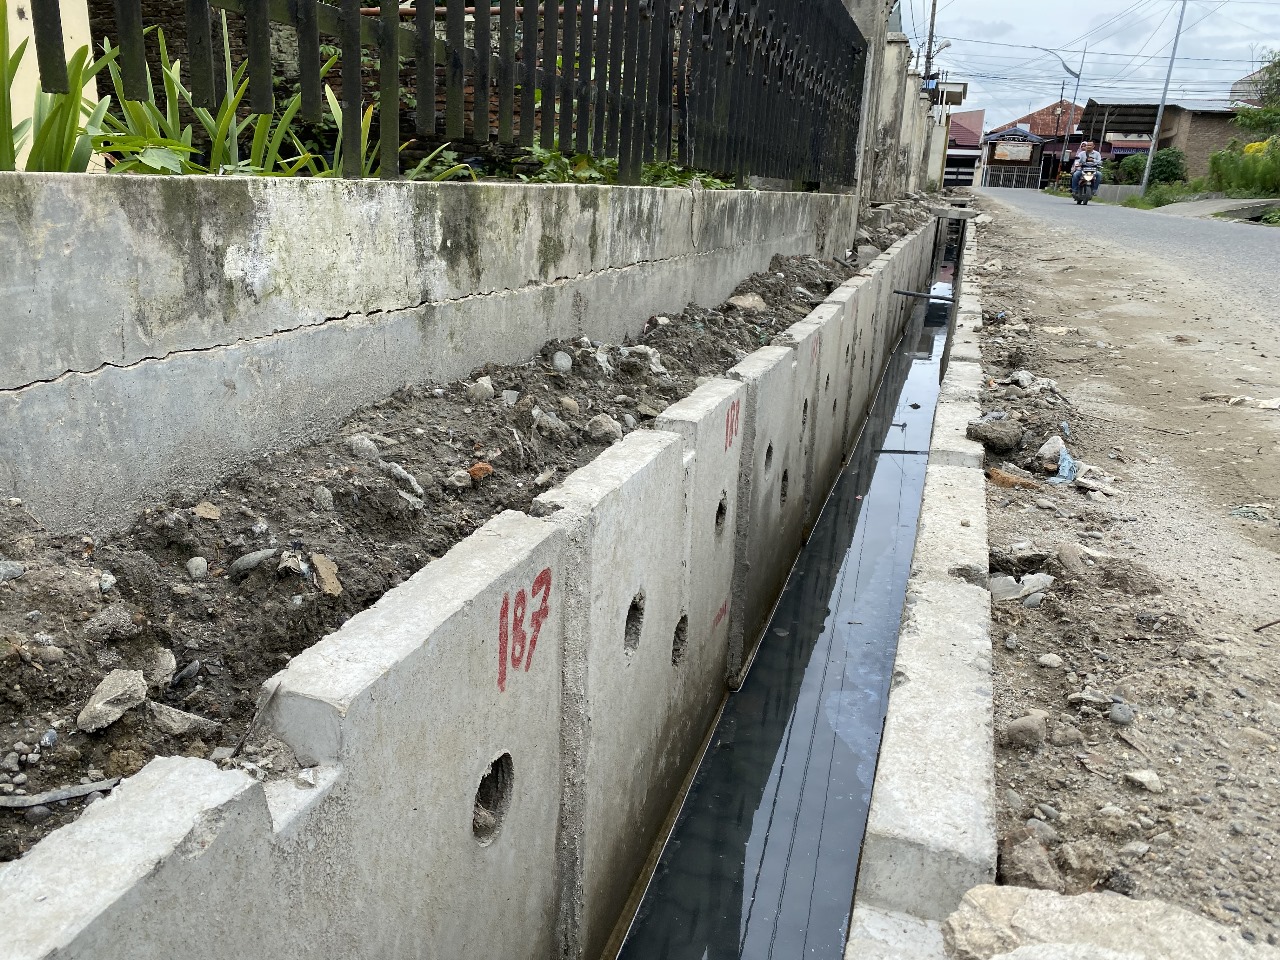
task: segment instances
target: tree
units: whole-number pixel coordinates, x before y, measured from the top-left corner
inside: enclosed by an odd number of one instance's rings
[[[1235,123],[1242,128],[1256,134],[1265,135],[1280,133],[1280,50],[1271,50],[1266,55],[1266,61],[1259,71],[1256,80],[1259,107],[1242,107],[1237,109]]]

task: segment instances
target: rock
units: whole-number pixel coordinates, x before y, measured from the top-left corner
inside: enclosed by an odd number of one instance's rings
[[[329,488],[323,485],[317,485],[313,490],[311,496],[312,501],[318,510],[327,512],[334,510],[334,498],[332,493]]]
[[[1017,636],[1012,634],[1004,639],[1004,645],[1007,650],[1016,651],[1020,646]]]
[[[870,244],[860,244],[857,248],[856,252],[857,262],[859,267],[865,266],[875,260],[880,256],[881,252],[880,248]]]
[[[1058,724],[1054,729],[1050,737],[1050,742],[1055,746],[1071,746],[1085,743],[1085,737],[1079,729],[1069,724]]]
[[[1060,436],[1055,435],[1047,440],[1038,450],[1036,454],[1036,461],[1046,473],[1054,473],[1058,472],[1060,454],[1066,449],[1065,443]]]
[[[1139,859],[1144,856],[1150,851],[1150,844],[1140,841],[1133,841],[1123,846],[1119,851],[1120,857],[1124,859]]]
[[[39,741],[39,747],[43,750],[51,750],[58,744],[58,732],[54,729],[50,728],[42,735]]]
[[[1078,704],[1083,703],[1095,706],[1109,706],[1113,702],[1109,696],[1087,686],[1085,689],[1077,693],[1070,694],[1067,699],[1069,704]]]
[[[1064,662],[1060,656],[1051,653],[1045,654],[1038,658],[1037,662],[1039,666],[1050,669],[1060,669]]]
[[[1136,718],[1135,712],[1130,705],[1122,703],[1112,703],[1109,709],[1108,717],[1111,722],[1119,726],[1129,726],[1133,724]]]
[[[767,310],[767,305],[761,296],[755,293],[749,293],[730,297],[727,302],[731,305],[739,309],[760,312]],[[878,249],[875,255],[879,255]]]
[[[233,562],[229,569],[229,574],[232,579],[242,579],[266,561],[274,557],[278,552],[277,548],[268,548],[243,555]]]
[[[491,464],[481,461],[468,468],[468,473],[474,483],[478,484],[481,480],[492,475],[495,471]]]
[[[1034,505],[1039,509],[1044,510],[1053,510],[1057,507],[1053,501],[1046,498],[1039,498],[1034,501]]]
[[[129,608],[123,603],[114,603],[98,613],[85,624],[85,632],[88,638],[95,642],[117,641],[135,636],[141,632],[141,627],[134,623]]]
[[[1264,960],[1275,952],[1249,944],[1235,930],[1159,900],[1135,900],[1113,894],[1087,893],[1069,897],[1043,890],[983,885],[966,893],[958,909],[943,923],[942,934],[947,956],[960,960],[986,960],[1009,957],[1018,960],[1084,960]],[[1037,947],[1084,948],[1082,953],[1033,952]]]
[[[1057,821],[1061,816],[1060,812],[1051,805],[1044,803],[1038,803],[1035,808],[1036,812],[1047,822]]]
[[[573,366],[573,359],[569,354],[563,351],[556,351],[553,356],[551,363],[554,370],[559,373],[566,374],[572,370]]]
[[[24,813],[24,819],[31,824],[39,824],[51,817],[54,813],[49,807],[42,805],[38,805],[27,809]]]
[[[44,663],[57,663],[62,661],[66,658],[66,653],[64,649],[58,646],[50,644],[38,646],[32,655]]]
[[[110,592],[117,585],[117,579],[113,574],[108,571],[104,571],[99,578],[99,588],[102,593]]]
[[[201,501],[193,506],[191,509],[192,514],[201,519],[216,521],[221,519],[221,509],[216,505],[208,501]]]
[[[1016,815],[1021,813],[1025,808],[1025,802],[1022,796],[1010,788],[1006,788],[1002,795],[1006,804]]]
[[[20,771],[19,754],[16,752],[8,752],[0,762],[0,771],[4,771],[8,773],[15,773]]]
[[[623,430],[621,424],[606,414],[601,413],[587,422],[586,429],[592,438],[598,440],[621,440],[623,436]]]
[[[177,668],[177,662],[174,652],[168,648],[158,647],[153,653],[150,664],[145,673],[147,680],[151,683],[159,687],[167,686],[171,681]]]
[[[580,412],[580,407],[576,400],[571,397],[565,396],[560,398],[560,405],[570,416],[577,416]]]
[[[554,413],[545,412],[538,408],[534,408],[532,413],[535,429],[544,436],[559,439],[566,439],[572,434],[571,428],[557,417]]]
[[[638,425],[635,417],[628,413],[623,415],[623,422],[626,428],[633,431]]]
[[[156,726],[162,732],[172,736],[182,736],[190,734],[201,736],[216,736],[221,729],[221,724],[215,721],[176,709],[150,700],[148,706]]]
[[[1086,566],[1080,546],[1074,543],[1064,542],[1058,546],[1056,555],[1059,562],[1067,573],[1073,577],[1082,577],[1086,571]]]
[[[493,399],[496,394],[490,376],[479,377],[474,383],[467,384],[466,391],[469,399],[474,403],[482,403]]]
[[[1013,721],[1006,725],[1003,731],[1002,738],[1005,745],[1016,748],[1027,749],[1035,749],[1043,745],[1046,739],[1046,722],[1042,716],[1028,715]]]
[[[1002,838],[999,865],[1000,879],[1004,884],[1060,892],[1065,888],[1062,877],[1041,841],[1026,827],[1013,830]]]
[[[338,568],[335,562],[322,553],[312,553],[309,558],[315,572],[316,584],[324,595],[331,596],[339,596],[342,592],[343,588],[338,575]]]
[[[1022,602],[1023,606],[1029,608],[1038,608],[1044,600],[1045,594],[1038,592],[1027,596]]]
[[[449,475],[445,481],[446,485],[456,489],[467,489],[471,487],[473,482],[469,472],[466,470],[460,469]]]
[[[191,579],[196,580],[201,580],[207,577],[209,566],[206,558],[199,556],[195,556],[188,560],[186,567],[187,572]]]
[[[94,732],[104,728],[115,722],[128,710],[140,704],[146,699],[147,685],[142,671],[117,669],[110,672],[93,692],[77,719],[77,727],[86,732]]]
[[[517,390],[506,390],[502,392],[502,398],[505,405],[510,406],[514,406],[519,402],[520,394]]]
[[[379,449],[372,439],[365,434],[361,433],[350,436],[348,440],[350,450],[357,458],[371,462],[376,462],[382,458]]]
[[[1059,836],[1056,830],[1047,823],[1037,818],[1031,818],[1026,821],[1025,825],[1027,829],[1031,831],[1042,844],[1050,844],[1059,842]]]
[[[989,585],[992,600],[997,602],[1017,599],[1021,597],[1021,586],[1015,578],[1005,575],[999,575],[991,578]]]
[[[1037,573],[1029,575],[1023,577],[1021,581],[1023,596],[1029,596],[1033,593],[1043,592],[1053,587],[1057,580],[1051,575],[1043,573]]]
[[[1149,769],[1144,769],[1133,771],[1125,771],[1124,776],[1126,782],[1144,789],[1152,793],[1164,793],[1164,788],[1156,772]]]
[[[1004,453],[1016,450],[1021,441],[1022,427],[1018,422],[1007,420],[996,420],[992,421],[970,421],[966,431],[967,438],[980,442],[989,450],[999,453]]]
[[[410,474],[398,463],[384,461],[379,464],[380,470],[386,475],[407,485],[419,499],[424,496],[424,491],[417,479]]]

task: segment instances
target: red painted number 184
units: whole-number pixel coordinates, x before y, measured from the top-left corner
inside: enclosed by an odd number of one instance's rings
[[[522,588],[517,590],[513,602],[509,592],[504,594],[501,605],[498,638],[498,687],[500,691],[506,691],[508,662],[512,671],[529,670],[541,628],[549,613],[549,600],[552,582],[551,568],[545,568],[535,577],[530,593]],[[528,612],[530,595],[539,606],[532,613]],[[526,615],[531,629],[526,631]]]

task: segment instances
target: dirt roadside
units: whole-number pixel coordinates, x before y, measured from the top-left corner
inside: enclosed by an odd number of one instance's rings
[[[748,278],[716,309],[691,306],[678,315],[651,318],[635,344],[609,345],[584,339],[551,342],[525,364],[482,367],[464,382],[415,384],[353,415],[329,438],[301,449],[283,450],[208,489],[185,491],[144,512],[127,532],[106,538],[49,535],[16,501],[0,502],[0,862],[14,859],[158,754],[208,757],[270,777],[293,763],[279,745],[248,742],[234,761],[228,758],[255,713],[261,684],[307,648],[505,509],[526,510],[535,497],[634,429],[644,429],[665,407],[729,368],[804,317],[855,270],[854,264],[777,256],[767,271]],[[873,240],[885,248],[928,216],[922,203],[904,211],[901,224]],[[79,793],[32,802],[52,790]]]
[[[997,785],[1001,882],[1073,893],[1104,888],[1138,898],[1161,898],[1237,927],[1247,940],[1280,944],[1280,625],[1255,629],[1280,619],[1280,411],[1257,403],[1280,398],[1280,352],[1272,336],[1276,319],[1255,316],[1245,291],[1231,291],[1092,239],[1063,234],[984,197],[978,203],[996,219],[979,232],[984,321],[981,341],[987,382],[980,401],[988,422],[970,429],[988,448],[988,498],[993,595],[993,643],[996,669]],[[1063,464],[1054,437],[1086,471],[1075,482],[1049,484],[1048,477]]]

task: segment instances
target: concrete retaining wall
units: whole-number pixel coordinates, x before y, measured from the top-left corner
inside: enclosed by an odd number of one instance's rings
[[[989,592],[983,587],[988,569],[985,488],[981,445],[965,437],[967,422],[977,417],[982,371],[976,334],[982,315],[976,285],[962,281],[955,333],[935,419],[916,546],[860,866],[847,959],[920,960],[944,957],[940,926],[971,887],[995,881],[996,848]],[[978,262],[972,226],[962,259],[969,265]]]
[[[775,253],[841,255],[855,243],[856,199],[844,195],[543,185],[425,184],[300,179],[116,177],[0,173],[0,423],[0,494],[21,497],[49,529],[99,531],[122,525],[165,493],[204,486],[255,457],[323,435],[352,411],[411,383],[460,377],[484,362],[512,362],[533,354],[547,339],[583,335],[619,343],[654,314],[721,301],[742,277],[765,268]]]
[[[149,958],[464,957],[595,960],[627,901],[744,649],[755,643],[758,619],[777,595],[828,480],[851,446],[850,415],[865,409],[909,308],[891,287],[926,283],[936,229],[933,223],[902,241],[781,339],[665,411],[652,430],[633,433],[538,499],[532,516],[505,512],[293,661],[265,685],[259,729],[291,746],[306,776],[256,780],[194,759],[160,759],[0,873],[0,914],[13,919],[0,943],[3,956],[145,960]],[[790,470],[787,504],[780,504],[780,476]]]
[[[1142,192],[1142,187],[1135,185],[1103,184],[1098,187],[1097,199],[1114,203],[1119,203],[1130,197],[1140,196]]]

